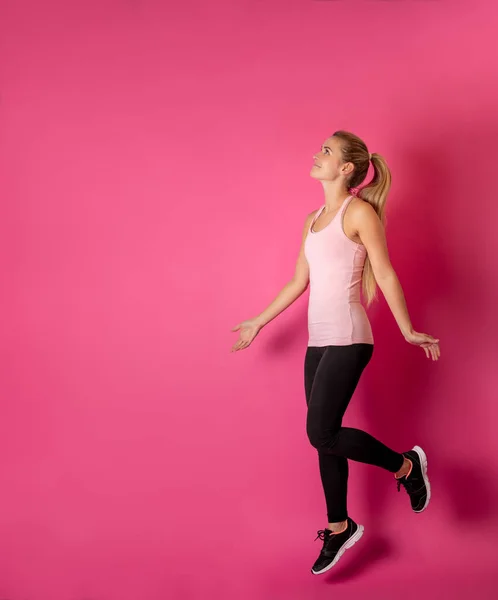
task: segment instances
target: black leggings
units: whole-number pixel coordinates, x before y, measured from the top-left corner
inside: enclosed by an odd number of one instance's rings
[[[345,521],[348,517],[347,504],[348,459],[378,466],[394,473],[400,469],[404,461],[403,455],[394,451],[364,431],[341,426],[343,416],[356,388],[362,373],[372,356],[374,345],[366,343],[358,343],[345,346],[326,346],[322,347],[308,346],[305,357],[305,392],[308,409],[306,427],[309,440],[318,451],[320,473],[326,500],[328,523]]]

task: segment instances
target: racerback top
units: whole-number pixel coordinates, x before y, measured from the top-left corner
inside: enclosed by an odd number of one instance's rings
[[[371,326],[360,297],[363,269],[366,256],[366,248],[347,237],[343,229],[343,216],[354,195],[347,197],[330,223],[320,231],[313,231],[313,225],[327,205],[320,208],[312,221],[305,241],[304,252],[309,265],[310,277],[310,290],[308,312],[308,329],[309,333],[308,346],[349,345],[356,343],[374,343]]]

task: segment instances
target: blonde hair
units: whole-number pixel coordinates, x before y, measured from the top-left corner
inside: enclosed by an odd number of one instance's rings
[[[359,189],[355,195],[370,204],[374,209],[384,227],[386,223],[385,212],[385,205],[391,185],[391,173],[384,158],[376,153],[372,153],[371,159],[374,170],[374,174],[370,183]],[[341,153],[344,161],[353,163],[354,168],[346,183],[350,191],[359,187],[366,177],[370,161],[370,155],[366,145],[359,137],[347,131],[339,130],[332,135],[340,140]],[[368,306],[377,298],[377,285],[368,254],[364,266],[362,284],[363,295]]]

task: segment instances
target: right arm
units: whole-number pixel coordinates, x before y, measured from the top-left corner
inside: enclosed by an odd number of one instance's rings
[[[232,352],[248,347],[261,329],[294,302],[298,297],[302,295],[309,285],[309,268],[308,263],[304,254],[304,248],[305,242],[311,222],[317,211],[314,211],[307,215],[302,234],[301,244],[298,257],[295,268],[295,272],[291,280],[287,282],[267,308],[255,318],[244,321],[235,326],[232,331],[240,330],[240,335],[239,339],[232,348]]]

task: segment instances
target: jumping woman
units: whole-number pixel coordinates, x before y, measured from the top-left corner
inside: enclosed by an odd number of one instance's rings
[[[440,356],[439,340],[427,334],[414,331],[399,280],[390,262],[385,235],[384,209],[391,183],[391,174],[384,158],[378,154],[370,154],[365,143],[354,134],[340,130],[326,140],[314,159],[311,176],[323,184],[325,203],[307,216],[294,275],[270,305],[259,315],[236,325],[231,331],[240,331],[238,340],[232,348],[232,352],[247,348],[262,328],[295,301],[309,286],[308,323],[309,338],[304,361],[304,385],[307,408],[306,430],[311,445],[317,449],[320,474],[326,501],[328,527],[317,532],[323,543],[320,554],[310,570],[314,574],[322,574],[334,566],[346,550],[361,538],[365,529],[347,514],[348,459],[378,466],[394,474],[399,492],[401,484],[409,495],[412,511],[419,513],[426,509],[431,495],[427,471],[427,456],[420,446],[398,453],[364,431],[342,426],[342,420],[363,371],[373,355],[374,341],[369,320],[361,300],[361,290],[368,307],[377,296],[377,285],[381,290],[405,340],[423,349],[427,358],[437,361]],[[366,176],[371,161],[374,169],[373,181],[359,189]]]

